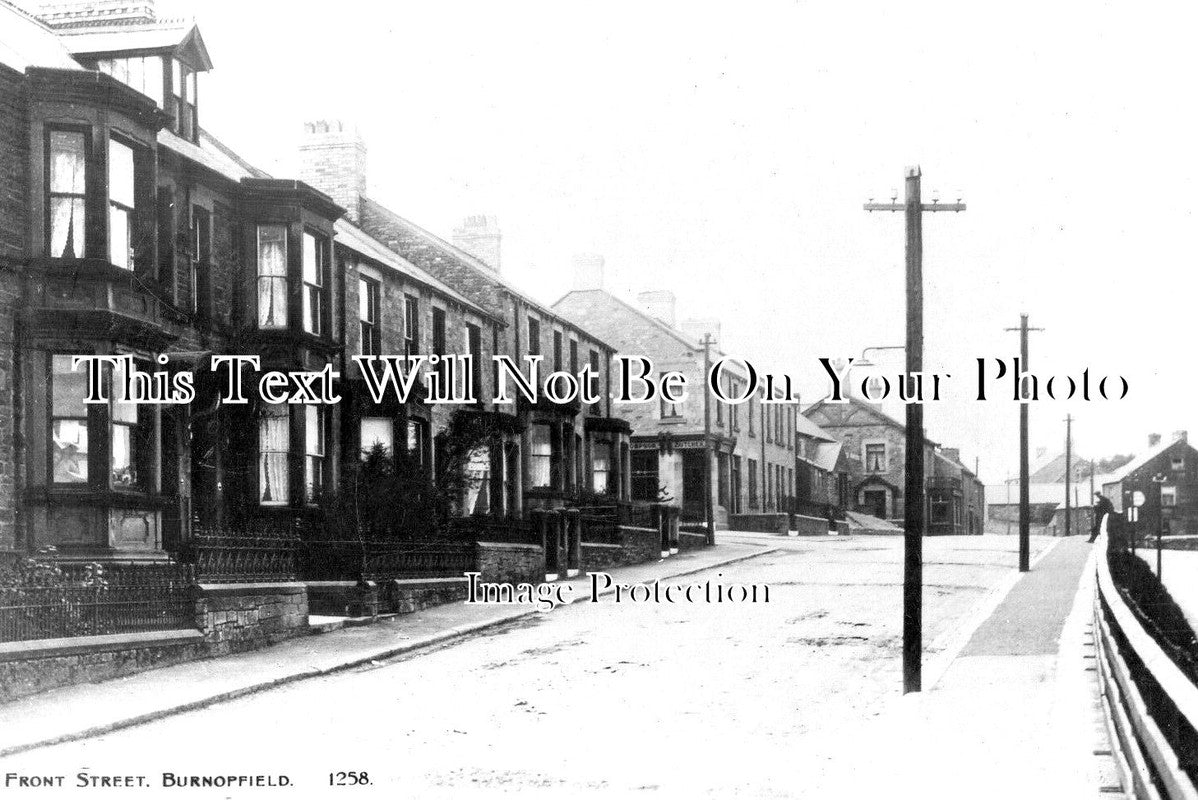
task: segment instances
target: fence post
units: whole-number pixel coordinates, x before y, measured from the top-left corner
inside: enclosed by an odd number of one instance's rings
[[[566,563],[567,575],[572,571],[577,572],[581,566],[581,517],[580,510],[576,508],[563,510],[566,538]]]

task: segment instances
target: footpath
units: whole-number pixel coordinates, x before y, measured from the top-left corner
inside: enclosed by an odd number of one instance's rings
[[[448,645],[466,636],[541,612],[530,606],[466,604],[458,602],[376,622],[293,639],[265,649],[152,670],[112,680],[57,689],[0,706],[0,756],[89,737],[215,704],[303,679],[313,678],[434,647]],[[607,570],[618,583],[638,583],[682,577],[773,552],[769,546],[731,542],[709,549],[686,551],[662,561]],[[575,579],[574,602],[590,596],[582,577]],[[318,631],[335,627],[324,623],[313,626]]]
[[[832,759],[816,782],[823,792],[812,796],[849,797],[916,796],[923,798],[1052,798],[1056,800],[1122,797],[1097,701],[1091,626],[1095,549],[1080,536],[1062,540],[1014,584],[939,675],[925,673],[934,683],[923,692],[908,694],[845,744],[852,752]]]

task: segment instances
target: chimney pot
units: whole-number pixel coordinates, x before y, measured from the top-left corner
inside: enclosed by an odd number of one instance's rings
[[[605,258],[601,255],[580,253],[573,256],[574,290],[578,291],[599,290],[604,289]]]

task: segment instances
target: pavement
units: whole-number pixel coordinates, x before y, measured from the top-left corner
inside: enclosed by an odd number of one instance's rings
[[[829,797],[901,795],[903,787],[917,787],[922,798],[999,798],[1022,797],[1087,798],[1119,796],[1121,789],[1110,755],[1110,745],[1096,704],[1097,688],[1089,629],[1095,550],[1082,536],[1058,540],[1030,572],[1020,577],[968,638],[940,676],[921,693],[908,694],[853,742],[856,750],[872,753],[870,771],[833,767],[825,776]]]
[[[84,739],[217,704],[298,681],[320,677],[423,650],[446,646],[467,636],[542,613],[529,606],[453,603],[367,625],[342,626],[333,620],[321,619],[315,630],[329,632],[292,639],[264,649],[151,670],[121,678],[49,691],[0,706],[0,757],[45,746]],[[634,583],[675,578],[728,565],[773,552],[767,543],[724,543],[712,549],[687,551],[656,562],[607,570],[618,582]],[[581,577],[572,598],[576,602],[588,596]]]

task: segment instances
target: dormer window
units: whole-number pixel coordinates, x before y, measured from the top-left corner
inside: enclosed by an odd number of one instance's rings
[[[163,58],[156,55],[105,59],[97,61],[97,68],[102,72],[109,75],[123,83],[153,99],[160,107],[165,107],[164,88],[164,65]]]
[[[197,73],[177,59],[171,59],[171,74],[169,99],[165,109],[172,119],[175,132],[185,139],[195,141],[197,137],[197,119],[196,108],[197,86]]]

